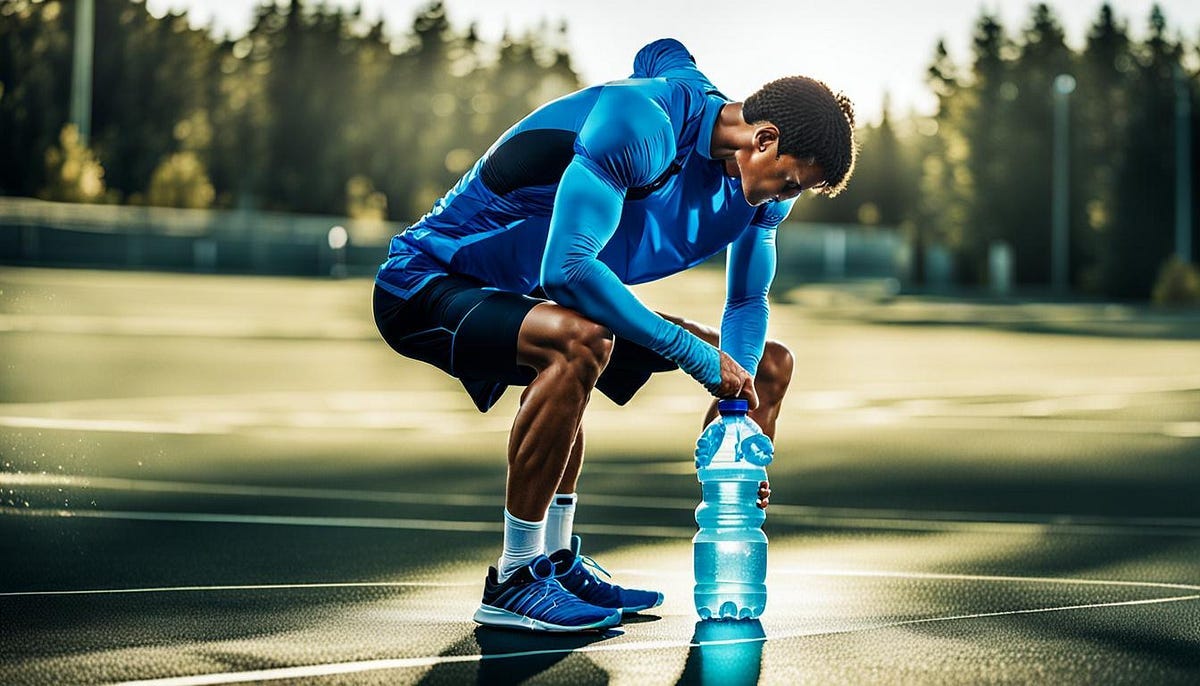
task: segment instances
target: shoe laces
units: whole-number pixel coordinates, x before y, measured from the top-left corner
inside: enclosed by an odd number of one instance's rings
[[[611,579],[612,575],[590,556],[577,553],[575,566],[585,566],[590,567],[604,574],[607,577]]]
[[[549,571],[544,575],[538,574],[537,569],[539,565],[535,563],[530,565],[530,572],[533,580],[530,584],[528,598],[537,598],[527,607],[530,612],[547,599],[556,594],[556,587],[560,587],[555,576],[552,564],[548,565]],[[554,606],[558,605],[560,599],[555,599]]]

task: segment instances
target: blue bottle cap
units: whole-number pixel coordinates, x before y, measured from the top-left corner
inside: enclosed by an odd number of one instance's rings
[[[744,414],[748,412],[749,408],[748,400],[743,398],[738,398],[734,399],[723,399],[718,401],[718,410],[720,414]]]

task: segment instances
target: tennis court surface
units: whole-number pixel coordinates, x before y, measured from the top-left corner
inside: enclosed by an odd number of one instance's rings
[[[1195,322],[1097,308],[1006,309],[966,327],[937,304],[889,323],[887,305],[862,316],[822,316],[817,308],[778,306],[772,312],[772,333],[797,353],[797,370],[780,425],[766,530],[770,539],[768,608],[760,622],[699,623],[691,604],[691,538],[699,490],[689,458],[706,400],[681,373],[657,378],[624,409],[596,394],[585,418],[588,446],[576,524],[585,548],[622,584],[664,590],[666,603],[606,633],[546,636],[484,629],[471,622],[486,568],[499,552],[505,441],[518,393],[484,416],[438,371],[396,357],[371,330],[368,282],[5,269],[0,281],[0,683],[519,683],[1196,683],[1200,678],[1200,347],[1187,333]],[[656,308],[707,321],[719,318],[721,276],[697,271],[638,291]]]

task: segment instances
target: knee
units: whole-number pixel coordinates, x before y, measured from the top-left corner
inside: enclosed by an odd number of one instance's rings
[[[790,350],[783,344],[774,340],[770,340],[765,343],[764,351],[757,370],[755,384],[761,395],[765,394],[776,400],[782,397],[790,382],[794,367],[794,357]]]
[[[572,370],[579,377],[590,385],[594,384],[608,363],[612,353],[614,336],[607,327],[580,316],[563,318],[559,328],[557,362]]]

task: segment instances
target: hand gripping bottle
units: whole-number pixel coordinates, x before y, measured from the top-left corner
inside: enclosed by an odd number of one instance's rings
[[[773,459],[773,446],[755,422],[747,417],[748,403],[745,399],[719,400],[719,417],[706,427],[698,441],[695,455],[699,481],[702,485],[702,501],[695,511],[699,530],[693,539],[695,584],[694,595],[696,609],[702,619],[742,619],[759,617],[765,609],[767,539],[761,528],[766,513],[756,505],[759,484],[767,478],[765,467]]]

